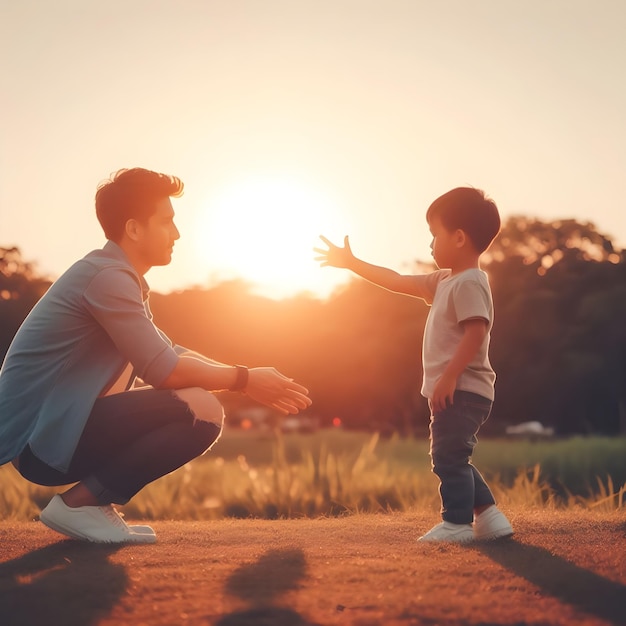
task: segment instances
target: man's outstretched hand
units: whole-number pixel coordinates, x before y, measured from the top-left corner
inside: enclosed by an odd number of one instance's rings
[[[252,399],[271,408],[275,409],[285,415],[296,414],[301,410],[308,408],[312,402],[308,395],[308,389],[282,374],[272,367],[256,367],[249,369],[248,381],[244,392]]]
[[[354,256],[351,250],[348,236],[344,236],[344,246],[340,247],[334,244],[324,236],[320,235],[320,239],[327,245],[328,249],[314,248],[313,251],[319,254],[314,260],[319,261],[321,267],[330,266],[340,268],[348,268]]]

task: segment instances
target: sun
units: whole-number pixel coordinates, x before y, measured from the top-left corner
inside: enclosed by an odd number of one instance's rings
[[[344,232],[337,206],[328,196],[298,180],[266,177],[252,177],[225,188],[206,202],[195,233],[196,253],[205,264],[214,280],[241,278],[252,284],[257,292],[272,298],[283,298],[306,292],[323,298],[347,278],[340,272],[323,271],[314,260],[313,247],[319,245],[319,235],[330,233],[328,237]]]

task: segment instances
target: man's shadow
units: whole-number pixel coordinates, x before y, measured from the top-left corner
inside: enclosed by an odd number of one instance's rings
[[[221,618],[215,626],[277,626],[316,626],[291,609],[278,605],[277,600],[281,595],[291,590],[298,589],[306,574],[307,566],[303,551],[299,549],[269,550],[252,564],[242,566],[235,570],[226,582],[225,591],[243,600],[251,607],[247,610],[232,613]]]
[[[0,563],[0,621],[8,626],[31,626],[57,624],[67,626],[86,626],[97,623],[110,613],[127,588],[128,580],[124,567],[110,562],[108,558],[119,546],[88,544],[67,540],[50,545],[7,562]]]
[[[472,548],[484,554],[510,571],[540,588],[544,592],[576,608],[613,624],[622,626],[625,622],[626,604],[626,585],[612,581],[574,564],[539,547],[520,543],[513,539],[505,539],[499,541],[471,544]],[[606,546],[609,551],[612,546]]]

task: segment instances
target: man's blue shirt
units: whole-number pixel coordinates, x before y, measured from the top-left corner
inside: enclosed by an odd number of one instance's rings
[[[66,472],[95,400],[131,363],[136,375],[149,384],[157,386],[169,376],[178,361],[177,353],[165,335],[154,325],[148,303],[148,285],[132,266],[120,246],[110,241],[102,249],[91,252],[72,266],[55,282],[27,316],[12,342],[0,371],[0,464],[6,463],[19,455],[28,443],[39,460],[62,472]]]

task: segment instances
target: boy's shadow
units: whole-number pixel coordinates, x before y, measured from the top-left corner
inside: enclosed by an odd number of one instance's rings
[[[291,609],[276,605],[277,598],[282,594],[300,587],[300,581],[306,576],[306,562],[303,551],[299,549],[269,550],[254,563],[239,567],[228,579],[225,586],[225,591],[247,602],[251,606],[248,610],[232,613],[221,618],[215,626],[276,626],[316,626]]]
[[[110,562],[108,558],[119,546],[88,544],[67,540],[50,545],[7,562],[0,563],[0,615],[4,624],[15,626],[32,626],[54,624],[62,624],[66,626],[86,626],[97,623],[110,612],[125,591],[128,581],[124,567]]]
[[[626,606],[626,585],[612,581],[557,556],[542,548],[520,543],[512,538],[488,543],[472,544],[472,548],[479,551],[512,572],[537,586],[544,592],[576,608],[613,624],[623,625]]]

